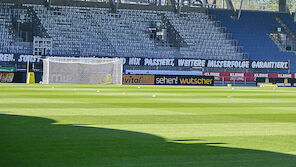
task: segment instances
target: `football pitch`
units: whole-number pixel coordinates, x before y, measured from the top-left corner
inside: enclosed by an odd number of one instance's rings
[[[30,167],[35,166],[44,167],[49,166],[86,167],[90,166],[97,167],[296,167],[296,88],[218,87],[145,86],[77,85],[50,85],[0,84],[0,167]]]

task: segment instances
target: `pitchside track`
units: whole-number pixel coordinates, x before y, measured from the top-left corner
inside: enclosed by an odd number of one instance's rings
[[[7,167],[56,166],[91,166],[110,167],[117,166],[136,167],[140,166],[159,167],[275,167],[295,167],[296,163],[296,88],[258,88],[234,87],[234,89],[225,87],[192,87],[118,86],[78,85],[35,85],[13,84],[0,84],[0,166]]]

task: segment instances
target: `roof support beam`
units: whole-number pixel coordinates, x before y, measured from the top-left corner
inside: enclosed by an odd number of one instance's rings
[[[173,8],[173,12],[176,13],[180,14],[181,11],[183,6],[183,0],[170,0],[171,4]]]
[[[294,22],[296,22],[296,13],[295,15],[296,11],[295,10],[294,15],[294,20],[293,18]]]
[[[112,13],[116,13],[118,8],[119,2],[119,0],[115,1],[117,0],[109,0],[110,8]]]
[[[176,13],[177,13],[177,5],[176,0],[170,0],[171,4],[173,8],[173,12]]]
[[[180,14],[183,6],[183,0],[179,0],[177,13]]]
[[[234,10],[235,10],[233,4],[231,0],[226,0],[226,3],[227,9]]]
[[[237,19],[240,19],[242,8],[243,4],[243,0],[241,0],[240,4],[240,8],[237,14]]]
[[[226,2],[227,9],[230,9],[232,12],[231,17],[235,19],[237,18],[237,14],[233,4],[231,0],[225,0]]]
[[[203,3],[203,7],[205,7],[206,8],[208,4],[208,0],[204,0],[202,1]]]
[[[279,7],[279,12],[288,12],[288,9],[286,0],[279,0],[278,4],[279,3],[278,5]]]
[[[45,0],[44,2],[45,6],[46,6],[50,7],[51,5],[51,0]]]

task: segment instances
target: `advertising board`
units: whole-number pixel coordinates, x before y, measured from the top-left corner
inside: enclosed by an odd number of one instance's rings
[[[14,73],[9,73],[3,72],[1,73],[0,71],[0,82],[6,82],[10,83],[13,82],[14,77]]]
[[[122,82],[123,85],[154,85],[154,75],[123,75]]]
[[[214,86],[214,77],[212,76],[204,76],[186,75],[130,75],[124,74],[122,80],[123,85],[178,85],[207,86]]]
[[[257,87],[258,86],[260,86],[262,84],[275,84],[280,87],[291,87],[296,86],[296,79],[292,78],[256,78]]]
[[[214,86],[214,77],[212,76],[204,76],[182,75],[155,75],[155,85],[183,85],[208,86]]]
[[[249,73],[231,72],[203,72],[203,75],[206,76],[214,76],[215,81],[248,81],[246,82],[252,81],[256,81],[256,78],[293,78],[295,77],[294,74],[284,73]]]

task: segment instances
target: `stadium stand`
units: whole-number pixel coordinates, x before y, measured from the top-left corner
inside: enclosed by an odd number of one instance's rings
[[[218,60],[245,60],[276,61],[288,61],[293,65],[296,61],[294,49],[295,39],[291,40],[293,44],[289,49],[276,38],[272,36],[272,32],[279,35],[276,30],[280,28],[290,35],[296,32],[296,27],[288,13],[253,11],[243,11],[240,20],[230,18],[231,10],[208,9],[184,7],[181,13],[177,14],[167,8],[155,7],[149,8],[149,5],[141,5],[123,6],[113,13],[105,3],[98,3],[95,7],[90,7],[90,2],[56,5],[49,6],[32,2],[27,4],[16,5],[9,3],[1,3],[0,8],[1,30],[0,53],[27,54],[50,56],[87,56],[110,57],[168,58],[184,58]],[[131,66],[126,65],[125,70],[150,70],[193,71],[264,72],[288,72],[287,69],[236,69],[232,68],[226,69],[213,69],[209,68],[193,69],[189,67]],[[296,72],[296,66],[290,66],[289,72]]]
[[[209,10],[209,13],[215,16],[217,20],[221,21],[222,26],[227,28],[227,31],[231,32],[233,37],[238,40],[238,44],[244,48],[244,51],[248,53],[250,60],[256,60],[279,61],[286,61],[295,62],[295,53],[293,52],[282,51],[278,48],[276,44],[269,36],[270,32],[274,29],[279,28],[283,29],[282,25],[277,22],[275,18],[276,16],[283,17],[287,23],[294,24],[291,19],[288,13],[271,12],[253,11],[242,11],[241,19],[235,20],[230,17],[231,11],[229,10],[216,10]],[[271,70],[268,72],[286,72],[288,71],[275,70]],[[290,71],[295,71],[295,67],[291,67]],[[261,72],[264,70],[258,70],[255,72]]]
[[[34,8],[43,25],[53,39],[54,43],[53,54],[62,55],[80,55],[95,56],[99,55],[108,56],[119,56],[126,57],[130,56],[141,57],[159,57],[164,58],[176,55],[180,57],[195,58],[220,59],[227,59],[232,60],[243,59],[244,54],[237,51],[240,49],[233,45],[233,41],[227,39],[227,34],[221,32],[221,28],[216,26],[215,22],[210,20],[208,15],[204,13],[187,13],[185,20],[170,12],[160,12],[123,9],[119,10],[116,14],[109,13],[107,8],[98,9],[94,8],[58,7],[49,10],[41,6],[36,6]],[[160,19],[162,13],[164,13],[172,24],[185,40],[189,47],[182,47],[180,52],[177,52],[176,48],[158,45],[148,37],[147,32],[151,25],[155,25],[166,28],[165,23]]]
[[[167,11],[162,12],[158,11],[151,11],[124,9],[119,10],[116,14],[110,13],[108,8],[69,7],[67,6],[55,6],[52,8],[48,8],[41,5],[33,5],[35,10],[31,13],[36,13],[37,17],[48,34],[53,40],[53,55],[67,55],[104,56],[120,56],[125,57],[129,56],[144,57],[158,57],[165,58],[174,55],[179,57],[217,59],[229,59],[231,60],[244,59],[244,54],[238,51],[238,47],[233,45],[233,41],[227,39],[227,34],[222,32],[222,28],[217,26],[216,22],[211,20],[207,14],[203,13],[190,13],[184,12],[181,17]],[[185,40],[188,46],[180,48],[180,51],[168,44],[158,45],[147,35],[149,28],[153,25],[167,29],[167,27],[162,20],[162,14],[166,17],[180,34]],[[14,10],[16,9],[6,8],[8,10]]]
[[[241,51],[239,47],[234,45],[234,41],[229,39],[226,33],[223,33],[223,28],[218,26],[217,22],[211,20],[209,16],[204,13],[193,13],[183,12],[181,17],[177,14],[170,12],[165,13],[172,23],[172,24],[177,30],[185,40],[185,41],[190,47],[181,49],[181,54],[189,55],[185,57],[192,57],[208,59],[239,60],[243,60],[247,58]]]
[[[21,31],[19,25],[27,23],[32,22],[31,18],[28,13],[26,9],[19,8],[15,8],[11,6],[7,5],[1,5],[0,8],[0,21],[1,19],[0,28],[1,26],[0,34],[1,40],[0,47],[1,45],[0,52],[5,53],[13,53],[28,54],[32,54],[32,43],[29,42],[29,35],[25,32],[27,31]]]

